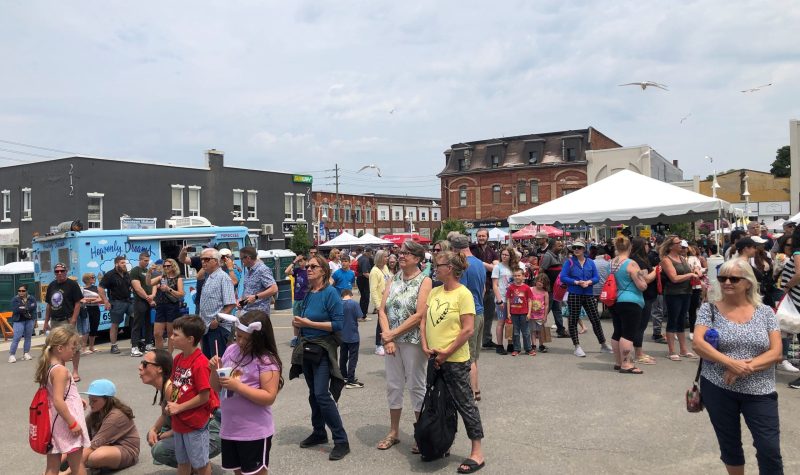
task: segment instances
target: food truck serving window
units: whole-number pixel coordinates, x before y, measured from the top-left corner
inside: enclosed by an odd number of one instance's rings
[[[226,248],[231,250],[232,256],[236,259],[240,259],[239,250],[240,250],[238,241],[222,241],[217,243],[217,247],[221,250]]]
[[[69,249],[67,248],[60,248],[57,250],[58,256],[58,263],[61,263],[65,265],[67,269],[67,273],[69,273],[70,268],[69,255]]]
[[[40,268],[40,272],[51,272],[52,268],[51,255],[49,250],[40,250],[39,253]]]

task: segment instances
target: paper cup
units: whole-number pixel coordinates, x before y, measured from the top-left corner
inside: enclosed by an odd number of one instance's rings
[[[222,368],[218,368],[217,371],[218,376],[222,378],[223,377],[230,377],[230,376],[232,372],[233,368],[229,367],[224,367]]]

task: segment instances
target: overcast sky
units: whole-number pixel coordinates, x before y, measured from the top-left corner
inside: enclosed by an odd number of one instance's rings
[[[228,166],[314,173],[316,189],[332,189],[329,170],[336,162],[343,168],[342,191],[439,195],[437,174],[444,166],[443,151],[453,143],[505,136],[594,127],[625,146],[649,144],[669,160],[678,160],[687,177],[710,174],[712,167],[703,157],[710,154],[719,170],[744,167],[768,171],[777,148],[788,144],[788,120],[800,118],[800,3],[795,0],[662,2],[594,1],[335,1],[325,2],[209,1],[129,2],[116,1],[50,2],[3,2],[0,18],[0,140],[98,156],[202,166],[206,148],[223,149]],[[53,156],[61,154],[0,142],[0,166],[44,158],[16,152]],[[641,79],[668,84],[670,91],[616,86]],[[381,167],[384,178],[353,172],[368,163]],[[746,95],[738,91],[771,82],[773,86]]]

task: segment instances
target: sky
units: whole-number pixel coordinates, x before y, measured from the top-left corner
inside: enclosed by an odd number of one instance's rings
[[[800,49],[797,44],[800,6],[795,0],[751,1],[417,1],[181,1],[157,2],[88,1],[4,1],[0,18],[0,52],[4,65],[0,80],[0,166],[63,156],[67,153],[203,167],[205,149],[224,150],[227,166],[313,174],[315,189],[333,190],[333,166],[341,167],[340,191],[439,196],[438,174],[444,166],[444,151],[457,142],[594,127],[624,146],[650,145],[668,160],[678,160],[686,178],[737,167],[768,171],[778,148],[788,144],[788,120],[800,118]],[[645,79],[668,85],[669,91],[617,85]],[[749,94],[739,91],[768,83],[773,85]],[[363,165],[377,165],[383,178],[370,169],[356,173]]]

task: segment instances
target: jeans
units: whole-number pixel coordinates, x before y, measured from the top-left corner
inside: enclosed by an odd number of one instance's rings
[[[493,290],[489,289],[484,293],[483,300],[483,307],[484,325],[482,331],[482,345],[491,345],[493,341],[492,328],[492,321],[495,320],[495,303]]]
[[[151,449],[151,453],[154,465],[166,465],[177,469],[177,461],[175,457],[175,446],[174,437],[160,439]],[[219,455],[221,451],[221,442],[219,434],[221,421],[221,411],[218,409],[214,411],[213,416],[210,420],[208,425],[209,433],[209,458],[213,458]],[[171,430],[171,427],[163,427],[161,431]]]
[[[513,325],[513,345],[515,353],[520,351],[520,331],[522,334],[522,338],[525,351],[529,353],[532,349],[530,332],[529,327],[529,322],[526,314],[511,314],[511,318]]]
[[[32,320],[25,320],[13,322],[13,331],[14,333],[12,342],[10,348],[10,354],[11,356],[15,355],[20,339],[25,338],[24,342],[23,353],[30,353],[31,343],[35,321],[31,319]]]
[[[355,371],[358,360],[358,355],[360,343],[358,341],[353,343],[342,342],[340,347],[339,364],[340,371],[347,382],[352,382],[356,380],[355,375]]]
[[[562,308],[562,302],[555,300],[552,293],[550,293],[549,298],[550,306],[554,317],[554,321],[557,327],[557,333],[562,334],[567,333],[563,323]]]
[[[784,474],[780,449],[780,434],[777,391],[766,395],[753,395],[735,392],[719,387],[701,377],[701,397],[715,431],[719,443],[722,461],[727,465],[740,466],[746,464],[742,448],[741,431],[741,417],[743,416],[752,436],[760,474]]]
[[[334,444],[347,443],[348,439],[335,401],[329,390],[330,382],[330,374],[328,355],[324,355],[319,364],[315,365],[305,361],[303,363],[303,373],[309,389],[308,401],[311,408],[311,419],[314,436],[327,438],[326,425],[331,429]]]
[[[676,295],[665,295],[664,300],[667,316],[667,327],[666,331],[669,333],[684,333],[686,326],[686,320],[688,313],[691,298],[691,294],[678,294]]]
[[[153,325],[150,319],[150,306],[147,301],[136,298],[133,304],[133,316],[131,328],[131,346],[144,350],[146,343],[153,341]]]

